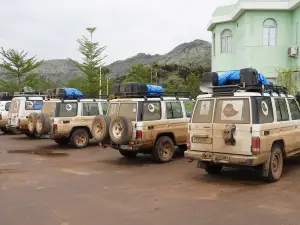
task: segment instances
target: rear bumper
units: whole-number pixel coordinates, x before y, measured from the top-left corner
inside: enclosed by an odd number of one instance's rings
[[[190,150],[185,152],[185,157],[189,159],[199,160],[205,162],[210,162],[218,164],[239,165],[250,166],[254,166],[261,165],[267,162],[269,158],[269,154],[262,155],[256,156],[249,156],[235,155],[216,153],[210,152],[206,152],[192,151]]]

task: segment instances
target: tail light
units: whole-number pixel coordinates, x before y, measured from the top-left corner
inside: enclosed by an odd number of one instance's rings
[[[53,131],[51,132],[56,133],[57,131],[57,124],[53,124]]]
[[[188,133],[186,140],[187,151],[188,150],[190,150],[191,145],[190,140],[190,136]]]
[[[139,144],[142,142],[142,130],[137,130],[136,133],[136,143]]]
[[[260,153],[260,138],[258,137],[253,137],[252,140],[252,147],[251,151],[252,149],[252,154],[255,155],[259,155]]]

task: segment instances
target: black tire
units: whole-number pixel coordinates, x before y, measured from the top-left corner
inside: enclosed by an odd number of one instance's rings
[[[125,157],[130,158],[135,158],[137,156],[137,152],[127,151],[123,150],[119,150],[120,154]]]
[[[74,147],[79,149],[84,148],[89,144],[89,134],[88,130],[83,128],[79,128],[79,129],[74,130],[71,135],[70,140],[70,144]]]
[[[48,114],[44,113],[40,113],[39,115],[38,113],[36,124],[36,133],[40,135],[46,134],[50,132],[51,130],[51,125],[50,116],[49,118]]]
[[[30,113],[28,116],[28,129],[29,133],[34,134],[36,133],[36,125],[38,113]]]
[[[205,169],[208,174],[220,174],[223,167],[223,165],[213,164],[208,164]]]
[[[25,134],[28,138],[35,139],[36,138],[36,134],[29,133],[25,133]]]
[[[274,182],[278,181],[281,177],[283,168],[283,159],[282,150],[280,146],[276,145],[275,144],[272,148],[272,150],[269,162],[269,170],[268,175],[266,178],[268,182]]]
[[[104,142],[106,143],[109,139],[109,128],[111,120],[109,116],[101,115],[103,116],[97,116],[93,119],[92,126],[92,135],[95,140],[99,142]]]
[[[59,145],[68,145],[69,144],[69,140],[66,138],[62,138],[60,139],[53,140]]]
[[[153,159],[158,163],[165,163],[171,161],[173,157],[175,150],[175,146],[173,141],[170,137],[166,136],[162,136],[157,139],[153,150],[151,154]]]
[[[5,134],[9,134],[11,132],[6,128],[1,128],[0,130]]]
[[[110,138],[113,143],[122,145],[123,144],[128,144],[132,138],[133,130],[132,122],[126,118],[124,117],[117,117],[113,119],[112,120],[110,124],[109,131]]]

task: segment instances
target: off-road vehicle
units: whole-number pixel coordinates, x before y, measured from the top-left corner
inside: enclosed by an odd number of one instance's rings
[[[193,108],[193,100],[188,97],[181,97],[173,95],[173,97],[168,97],[159,86],[154,86],[135,83],[125,83],[116,88],[115,95],[116,99],[110,101],[107,116],[98,116],[94,118],[92,128],[93,137],[105,145],[109,145],[114,149],[119,150],[120,154],[126,157],[135,157],[138,153],[151,154],[153,158],[156,162],[163,163],[172,160],[176,145],[186,149],[186,140],[188,129],[187,124]]]
[[[36,116],[36,132],[40,135],[49,134],[51,139],[55,141],[57,144],[64,145],[70,144],[74,147],[79,148],[83,148],[87,146],[92,136],[91,132],[92,122],[95,116],[100,115],[104,115],[106,114],[109,102],[107,99],[84,99],[81,95],[79,99],[75,100],[75,96],[63,95],[59,94],[57,95],[53,95],[47,100],[45,102],[41,113]]]
[[[190,159],[194,159],[198,161],[198,167],[203,168],[210,174],[220,173],[224,166],[231,167],[249,167],[260,171],[265,178],[272,182],[279,180],[281,176],[283,168],[283,159],[294,155],[300,153],[300,139],[296,137],[300,136],[300,112],[299,107],[295,98],[287,93],[287,89],[283,87],[262,84],[255,79],[258,73],[246,73],[247,76],[242,76],[241,70],[241,84],[217,86],[213,86],[211,93],[199,95],[197,99],[191,120],[189,124],[189,150],[185,152],[185,156]]]
[[[8,124],[8,117],[9,109],[11,102],[11,101],[13,97],[7,93],[0,93],[0,131],[2,131],[4,133],[8,133],[8,129],[6,127]]]

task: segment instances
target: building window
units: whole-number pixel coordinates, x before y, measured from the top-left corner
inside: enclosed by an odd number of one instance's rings
[[[232,31],[228,29],[224,30],[221,34],[221,53],[231,53],[232,51]]]
[[[213,33],[213,56],[215,56],[216,50],[215,52],[216,47],[215,42],[216,44],[215,39],[215,33]]]
[[[263,24],[263,45],[266,46],[274,46],[276,45],[276,41],[277,25],[276,21],[273,19],[266,19]]]

